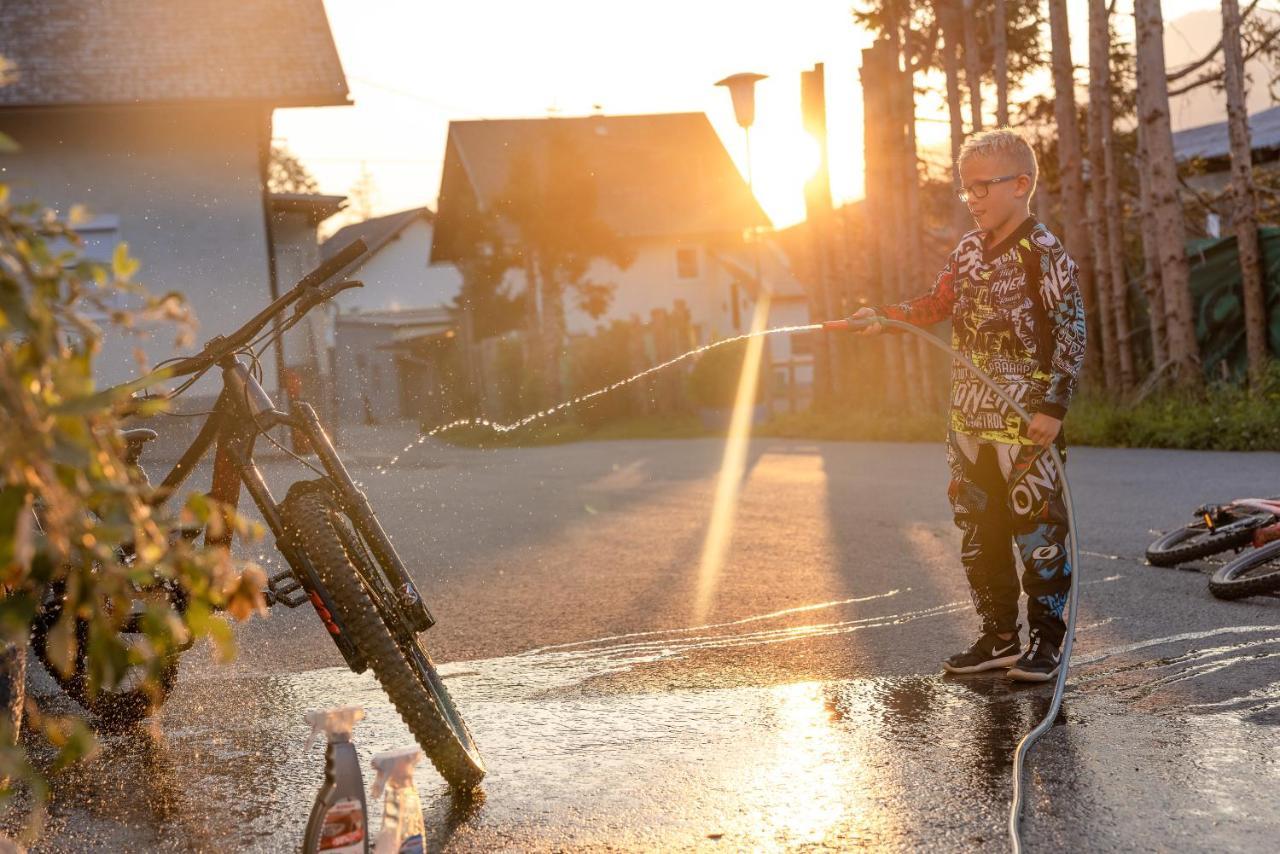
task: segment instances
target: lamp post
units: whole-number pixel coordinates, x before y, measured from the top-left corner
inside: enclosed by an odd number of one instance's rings
[[[737,123],[743,128],[746,146],[747,178],[751,200],[755,201],[754,190],[753,169],[750,131],[755,119],[755,84],[768,76],[756,73],[738,73],[717,81],[716,85],[725,87],[729,90]],[[757,299],[761,297],[761,278],[759,253],[757,236],[753,233],[752,238],[753,276]],[[732,315],[735,331],[741,331],[741,320],[737,286],[736,282],[731,285]]]

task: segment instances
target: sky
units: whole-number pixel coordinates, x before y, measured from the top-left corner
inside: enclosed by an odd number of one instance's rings
[[[347,194],[366,169],[371,181],[374,214],[436,203],[448,123],[459,119],[705,111],[734,160],[745,173],[745,145],[725,90],[712,84],[731,73],[751,71],[768,75],[757,87],[757,122],[751,134],[757,196],[778,227],[803,220],[803,184],[819,162],[816,145],[800,126],[799,72],[825,62],[832,191],[837,203],[862,197],[862,109],[858,73],[861,51],[872,39],[852,22],[852,0],[655,0],[642,4],[577,0],[468,0],[462,3],[434,0],[324,0],[354,106],[275,111],[274,136],[302,159],[325,193]],[[941,144],[948,136],[944,103],[921,103],[921,144]],[[1077,64],[1087,63],[1086,0],[1068,0]],[[1196,9],[1214,8],[1210,0],[1164,0],[1167,22]],[[1131,33],[1130,2],[1120,4],[1122,34]]]

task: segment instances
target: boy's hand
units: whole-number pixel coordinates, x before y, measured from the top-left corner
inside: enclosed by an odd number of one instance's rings
[[[1062,420],[1043,413],[1035,413],[1027,429],[1028,436],[1032,441],[1042,446],[1048,446],[1052,444],[1061,430]]]
[[[852,320],[857,320],[865,318],[873,318],[877,316],[876,311],[870,307],[863,307],[854,313],[851,317]],[[884,328],[882,324],[878,323],[873,323],[861,328],[857,330],[858,334],[867,335],[872,335],[879,334]]]

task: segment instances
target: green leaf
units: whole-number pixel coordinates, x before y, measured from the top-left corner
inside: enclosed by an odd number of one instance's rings
[[[121,241],[115,248],[112,258],[112,271],[116,278],[125,281],[129,281],[139,268],[139,262],[129,255],[127,242]]]

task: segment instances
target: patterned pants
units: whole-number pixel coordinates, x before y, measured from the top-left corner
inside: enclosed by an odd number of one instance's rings
[[[1069,558],[1066,507],[1057,470],[1047,449],[1038,446],[989,442],[964,433],[951,432],[948,439],[948,463],[952,474],[948,491],[957,525],[962,531],[962,561],[984,631],[1007,633],[1017,631],[1020,587],[1012,546],[1016,545],[1022,563],[1021,590],[1028,595],[1028,619],[1031,629],[1059,645],[1066,631],[1062,616],[1070,584],[1071,567]],[[1065,448],[1059,436],[1058,449],[1065,456]]]

